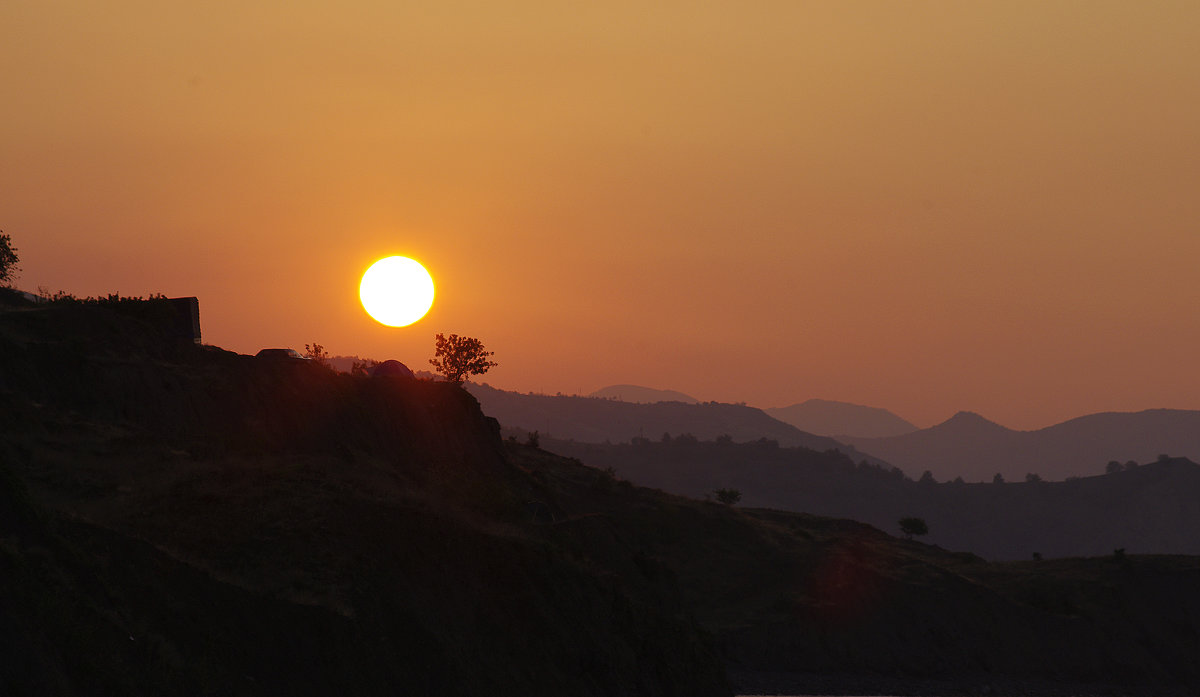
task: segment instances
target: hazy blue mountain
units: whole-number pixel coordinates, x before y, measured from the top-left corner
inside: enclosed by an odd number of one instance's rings
[[[830,400],[812,399],[786,407],[770,408],[762,410],[769,415],[811,433],[833,437],[846,436],[865,438],[898,436],[917,431],[917,427],[886,409]]]
[[[700,403],[697,399],[686,394],[671,390],[662,390],[634,385],[620,384],[602,388],[591,393],[586,396],[607,399],[613,399],[626,402],[646,404],[660,402],[680,402],[692,404]]]
[[[674,436],[690,434],[704,441],[726,436],[737,442],[771,439],[785,446],[802,446],[820,451],[839,449],[858,459],[863,457],[848,445],[834,439],[804,432],[791,425],[772,418],[759,409],[742,405],[720,403],[688,404],[677,402],[641,404],[591,397],[534,395],[503,391],[484,384],[466,383],[465,387],[479,401],[484,413],[495,418],[506,428],[535,431],[558,438],[587,442],[628,442],[636,438],[658,440],[666,433]]]
[[[1027,473],[1036,473],[1045,479],[1061,480],[1071,476],[1084,476],[1102,473],[1109,461],[1146,463],[1161,454],[1200,459],[1200,411],[1157,409],[1131,413],[1100,413],[1081,417],[1035,431],[1014,431],[969,412],[961,412],[942,424],[900,436],[880,438],[845,437],[845,441],[904,470],[915,478],[928,469],[939,481],[960,476],[969,481],[990,481],[997,472],[1007,480],[1023,479]]]

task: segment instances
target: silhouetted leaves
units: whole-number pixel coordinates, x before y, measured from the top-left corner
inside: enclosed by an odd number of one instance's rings
[[[449,382],[460,383],[469,375],[481,375],[499,364],[487,358],[495,353],[486,351],[478,338],[462,337],[452,333],[448,338],[439,332],[435,337],[435,356],[429,363]]]
[[[16,248],[12,246],[10,235],[0,232],[0,287],[9,287],[15,278],[16,272],[20,269],[16,266],[19,261]]]

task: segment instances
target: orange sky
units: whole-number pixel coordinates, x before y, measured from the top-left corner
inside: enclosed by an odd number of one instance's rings
[[[197,295],[206,342],[243,352],[319,341],[332,352],[427,364],[436,331],[478,336],[501,363],[485,380],[509,390],[577,393],[621,382],[681,390],[702,399],[779,406],[816,397],[882,406],[925,426],[968,408],[1012,427],[1031,429],[1094,411],[1200,407],[1200,282],[1200,2],[771,2],[659,3],[461,2],[204,2],[185,9],[154,1],[6,0],[0,9],[0,228],[12,236],[23,261],[19,287],[101,293]],[[440,292],[430,316],[406,330],[385,328],[367,317],[356,300],[358,278],[371,260],[402,253],[427,263]]]

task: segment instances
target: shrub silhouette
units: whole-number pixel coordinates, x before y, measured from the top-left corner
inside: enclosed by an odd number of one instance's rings
[[[916,517],[906,517],[899,520],[899,524],[901,531],[905,534],[907,539],[912,539],[914,535],[921,536],[928,533],[928,526],[924,519]]]
[[[719,502],[725,505],[732,505],[741,500],[741,493],[739,490],[730,488],[722,488],[714,491],[715,496]]]
[[[328,353],[320,343],[305,344],[305,357],[324,367],[330,367]]]
[[[435,337],[435,356],[429,363],[449,382],[460,383],[469,375],[481,375],[499,364],[487,358],[495,353],[486,350],[478,338],[462,337],[452,333],[448,338],[439,332]]]

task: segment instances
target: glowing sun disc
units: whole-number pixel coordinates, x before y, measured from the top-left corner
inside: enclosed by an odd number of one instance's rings
[[[360,285],[360,298],[365,311],[377,321],[385,325],[396,327],[409,325],[421,319],[431,307],[434,299],[434,286],[433,279],[425,268],[415,260],[400,255],[380,259],[370,266],[363,275]]]

